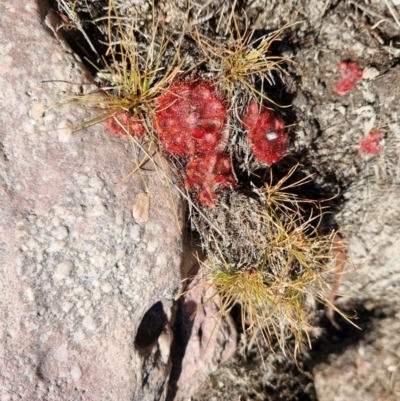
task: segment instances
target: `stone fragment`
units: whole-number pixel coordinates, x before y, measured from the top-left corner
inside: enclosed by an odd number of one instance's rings
[[[236,349],[237,339],[236,327],[230,315],[221,317],[219,313],[220,309],[220,300],[214,289],[205,283],[201,284],[196,277],[188,286],[187,291],[182,298],[178,315],[173,352],[173,368],[169,385],[168,401],[184,401],[191,397],[205,380],[210,375],[216,371],[219,366],[230,358]],[[204,299],[209,301],[204,303]]]
[[[137,195],[133,204],[132,211],[133,218],[139,222],[144,222],[148,221],[149,217],[149,210],[150,200],[148,194],[144,193],[141,193]]]
[[[74,264],[70,261],[64,261],[57,266],[54,272],[54,279],[58,281],[62,280],[68,277],[71,273],[74,267]]]

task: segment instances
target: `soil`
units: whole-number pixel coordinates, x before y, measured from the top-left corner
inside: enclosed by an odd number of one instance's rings
[[[341,307],[356,315],[355,321],[361,331],[337,317],[341,330],[335,329],[324,316],[322,309],[315,317],[315,328],[312,334],[312,350],[306,351],[296,361],[277,350],[273,353],[259,342],[260,354],[256,341],[250,344],[241,343],[235,356],[204,384],[192,401],[243,400],[394,400],[400,398],[400,346],[398,318],[400,275],[399,259],[400,204],[397,200],[400,186],[400,115],[398,109],[400,101],[400,23],[396,19],[400,13],[400,6],[392,6],[395,1],[365,0],[281,0],[203,1],[191,2],[189,9],[186,1],[177,0],[169,2],[157,2],[156,9],[168,32],[179,31],[188,19],[202,32],[219,40],[231,22],[230,15],[235,12],[242,30],[246,25],[259,35],[279,29],[291,21],[291,25],[282,32],[282,40],[274,45],[271,51],[292,59],[284,67],[286,72],[268,92],[272,99],[291,107],[275,108],[290,126],[289,131],[291,143],[288,155],[276,169],[283,171],[300,162],[302,174],[314,173],[314,185],[305,195],[313,198],[328,199],[329,213],[326,220],[328,227],[337,227],[347,244],[350,258],[340,292],[346,295],[338,300]],[[76,1],[76,9],[99,54],[104,53],[108,28],[100,18],[106,15],[102,2]],[[143,1],[116,1],[119,14],[135,19],[144,36],[152,17],[151,5]],[[363,71],[363,79],[355,82],[355,88],[342,96],[334,92],[334,84],[342,78],[337,65],[344,60],[356,62]],[[359,142],[373,130],[380,130],[382,134],[377,155],[362,152]],[[182,45],[188,53],[188,64],[198,57],[189,40]],[[71,42],[82,57],[82,37],[74,37]],[[86,50],[92,60],[97,58],[93,52]]]

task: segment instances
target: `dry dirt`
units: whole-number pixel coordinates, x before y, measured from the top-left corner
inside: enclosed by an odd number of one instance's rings
[[[192,1],[188,11],[187,2],[177,0],[169,3],[160,2],[156,5],[169,30],[179,29],[187,17],[205,31],[212,32],[222,20],[219,28],[222,32],[233,8],[243,25],[246,17],[249,26],[260,34],[278,29],[288,22],[294,23],[282,33],[282,40],[273,48],[274,52],[291,58],[294,62],[284,66],[288,73],[271,93],[272,97],[293,107],[278,110],[290,125],[291,147],[283,165],[303,164],[302,172],[315,174],[314,195],[322,199],[331,198],[328,225],[337,227],[348,245],[350,259],[340,292],[346,295],[337,302],[350,312],[356,314],[355,321],[362,330],[358,330],[340,319],[341,331],[334,329],[321,312],[316,322],[312,350],[304,353],[297,363],[279,352],[273,353],[264,348],[260,356],[255,344],[242,344],[234,357],[204,384],[192,401],[243,400],[395,400],[400,398],[400,343],[398,318],[400,275],[399,257],[400,193],[400,126],[398,106],[400,99],[400,23],[398,19],[400,8],[393,5],[393,0],[339,0],[209,1]],[[364,71],[363,78],[349,94],[337,95],[332,86],[340,77],[337,67],[342,59],[357,62]],[[382,148],[378,155],[367,155],[360,150],[359,142],[374,128],[383,131]],[[130,1],[120,4],[119,12],[134,16],[144,26],[152,8],[145,2]],[[89,19],[104,15],[101,8],[91,10],[84,15]],[[102,26],[86,23],[87,30],[98,36]]]

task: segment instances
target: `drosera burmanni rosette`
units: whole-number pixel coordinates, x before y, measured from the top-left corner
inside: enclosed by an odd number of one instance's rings
[[[361,80],[363,77],[363,71],[359,65],[359,64],[353,61],[348,61],[344,60],[346,61],[341,61],[338,65],[338,70],[341,74],[341,78],[334,84],[333,88],[335,93],[339,95],[345,95],[353,90],[357,81]]]
[[[232,171],[231,161],[229,157],[221,154],[211,154],[207,155],[196,155],[190,160],[186,168],[185,179],[185,185],[188,191],[193,192],[197,192],[197,197],[198,201],[201,205],[213,207],[217,200],[217,196],[216,191],[222,189],[228,189],[233,188],[236,184],[236,179]]]
[[[202,80],[193,80],[191,81],[175,81],[157,100],[157,107],[154,118],[154,125],[162,144],[167,152],[173,155],[211,154],[216,152],[222,141],[222,135],[227,113],[227,108],[224,101],[217,92],[212,83]]]
[[[383,133],[381,130],[375,129],[368,133],[368,135],[361,139],[359,143],[359,147],[362,152],[368,154],[375,156],[379,155],[382,149],[382,144],[381,142],[383,137]]]
[[[130,112],[126,111],[120,111],[106,120],[106,126],[108,130],[120,136],[127,136],[129,132],[129,134],[137,137],[141,136],[146,132],[145,127],[143,121],[139,118],[132,116]]]
[[[285,125],[282,119],[272,110],[265,107],[261,107],[255,102],[251,102],[245,114],[242,118],[243,124],[248,133],[247,136],[249,143],[255,158],[263,162],[269,166],[278,161],[284,156],[288,148],[289,138],[285,130]]]

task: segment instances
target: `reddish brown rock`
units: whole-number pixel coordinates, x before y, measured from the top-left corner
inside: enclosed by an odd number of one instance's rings
[[[180,311],[178,312],[172,358],[173,364],[167,401],[184,401],[190,398],[206,379],[210,375],[216,371],[218,367],[230,358],[236,349],[237,339],[237,334],[234,322],[230,315],[225,314],[221,317],[220,310],[220,299],[213,288],[205,283],[200,283],[197,277],[188,286],[186,294],[181,300]]]
[[[74,132],[71,127],[98,115],[71,105],[53,107],[63,96],[77,93],[92,83],[79,58],[58,43],[51,31],[46,29],[42,20],[47,10],[39,9],[37,1],[12,1],[0,5],[0,44],[0,100],[0,172],[0,336],[0,400],[7,400],[149,400],[164,400],[171,364],[170,360],[171,330],[169,326],[173,301],[180,288],[182,204],[176,192],[154,172],[145,172],[146,189],[141,178],[135,176],[124,182],[120,181],[133,169],[131,152],[126,140],[111,134],[101,125]],[[147,218],[136,219],[132,215],[132,203],[148,188],[150,196]]]

